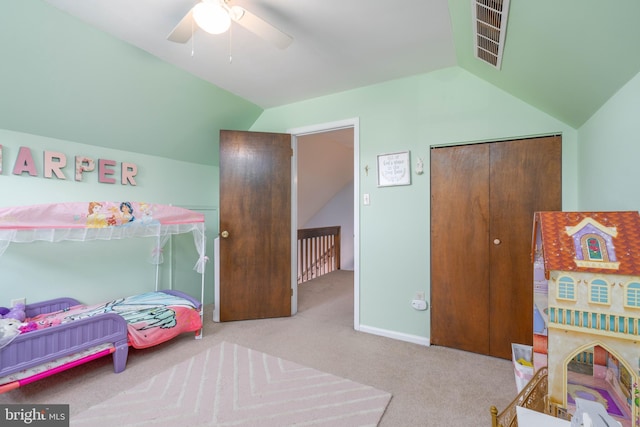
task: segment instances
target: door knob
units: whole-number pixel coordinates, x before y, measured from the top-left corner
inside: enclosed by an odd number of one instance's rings
[[[494,245],[498,245],[501,244],[501,240],[497,238],[493,240]]]
[[[226,239],[227,238],[229,237],[229,232],[225,230],[221,232],[221,237]]]

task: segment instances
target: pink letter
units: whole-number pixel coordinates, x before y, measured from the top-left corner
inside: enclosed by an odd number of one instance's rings
[[[52,178],[52,173],[54,173],[58,179],[66,179],[66,178],[60,169],[66,167],[66,156],[61,153],[48,151],[44,151],[44,177],[48,178]]]
[[[14,166],[13,173],[15,175],[20,175],[24,172],[28,172],[32,176],[37,176],[37,172],[35,164],[32,157],[30,149],[27,147],[20,147],[17,159]]]
[[[92,172],[95,168],[95,163],[93,159],[88,157],[76,156],[75,159],[76,166],[75,167],[75,181],[82,181],[82,176],[83,172]]]
[[[114,178],[107,178],[106,174],[107,175],[114,175],[115,171],[107,166],[115,166],[116,162],[112,160],[100,159],[98,160],[99,176],[99,183],[108,183],[113,184],[116,182]]]
[[[137,168],[136,164],[123,162],[121,166],[122,173],[121,176],[122,177],[121,184],[123,185],[127,185],[127,181],[131,186],[136,186],[136,182],[134,178],[137,173]]]

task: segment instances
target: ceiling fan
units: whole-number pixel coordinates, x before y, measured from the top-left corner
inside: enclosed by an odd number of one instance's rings
[[[192,36],[196,26],[211,34],[221,34],[228,30],[232,21],[237,23],[253,33],[270,42],[279,48],[284,49],[290,45],[293,39],[289,36],[261,18],[253,14],[242,7],[228,4],[230,0],[202,0],[191,8],[166,38],[171,41],[185,44]]]

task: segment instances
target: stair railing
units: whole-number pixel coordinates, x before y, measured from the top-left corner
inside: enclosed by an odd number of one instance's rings
[[[331,226],[318,228],[298,229],[298,282],[299,284],[328,273],[340,269],[340,226]]]

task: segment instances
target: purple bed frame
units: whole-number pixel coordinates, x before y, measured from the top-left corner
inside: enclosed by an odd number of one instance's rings
[[[114,372],[119,373],[125,369],[129,350],[127,331],[127,323],[123,317],[114,313],[104,313],[90,317],[18,335],[11,343],[0,349],[0,377],[8,375],[74,354],[99,345],[111,343],[114,347],[113,358]],[[26,305],[25,312],[27,317],[33,317],[39,314],[55,312],[80,304],[76,299],[64,297]],[[174,290],[160,290],[162,292],[181,297],[193,302],[195,306],[201,309],[201,303],[187,294]]]

